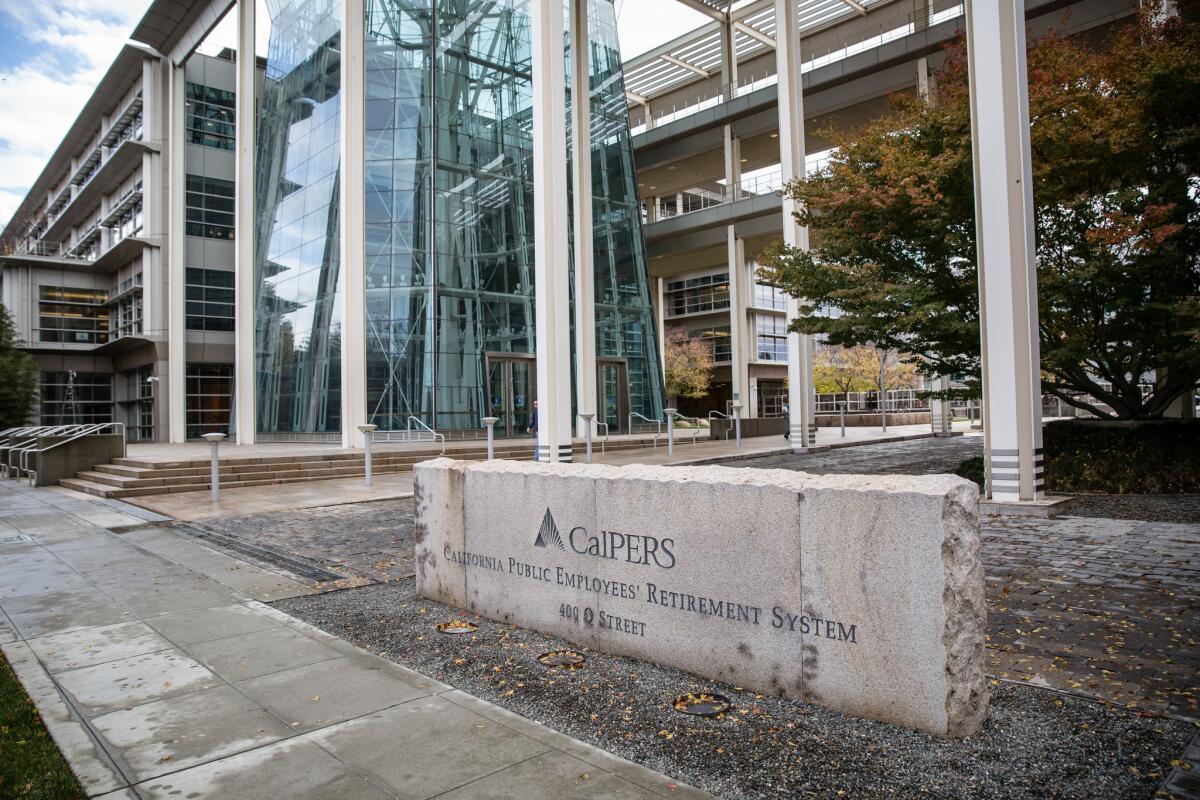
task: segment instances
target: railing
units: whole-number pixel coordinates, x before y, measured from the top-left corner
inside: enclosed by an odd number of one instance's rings
[[[684,203],[682,208],[677,198],[675,202],[660,203],[656,208],[653,221],[664,220],[731,203],[747,198],[781,192],[791,178],[784,176],[780,168],[772,171],[744,178],[732,187],[722,185],[715,189],[699,187],[694,187],[677,192],[675,196],[682,196]],[[806,159],[805,174],[811,174],[821,169],[831,161],[833,151],[826,151]],[[643,222],[650,222],[650,216],[648,208],[642,207]],[[671,200],[671,195],[666,197],[661,199]],[[652,198],[647,198],[647,203],[652,202]],[[694,198],[694,202],[687,201]]]
[[[600,439],[602,452],[606,452],[606,445],[610,436],[610,428],[607,422],[596,421],[595,425],[599,428],[603,427],[604,431],[603,437]]]
[[[5,440],[0,446],[4,451],[4,461],[0,465],[0,472],[5,477],[19,477],[20,459],[21,453],[27,450],[36,448],[39,437],[46,436],[71,435],[90,426],[77,424],[75,425],[41,426],[31,426],[13,429],[6,435]]]
[[[629,423],[629,434],[637,433],[636,426],[640,425],[644,428],[648,426],[654,426],[655,435],[652,446],[657,447],[658,438],[662,435],[663,431],[661,420],[652,419],[636,412],[631,412],[628,417]],[[642,420],[642,423],[634,423],[635,418]]]
[[[377,431],[367,434],[372,442],[398,442],[403,443],[426,442],[441,442],[442,448],[441,453],[444,454],[446,449],[446,436],[436,431],[414,416],[409,416],[407,429],[396,431]]]
[[[30,457],[39,455],[87,436],[100,435],[108,429],[113,433],[119,434],[122,447],[122,457],[126,457],[127,449],[125,433],[125,423],[119,422],[108,422],[82,426],[81,430],[70,433],[63,433],[54,435],[65,435],[70,437],[40,448],[24,448],[19,451],[19,465],[17,474],[12,477],[19,479],[23,472],[28,478],[29,485],[33,485],[36,480],[36,470],[29,468]]]
[[[712,410],[708,412],[709,426],[711,431],[711,421],[718,418],[721,419],[732,420],[732,416],[716,410]],[[725,429],[724,437],[727,441],[729,439],[730,433],[733,429],[732,424]]]
[[[816,399],[816,413],[838,413],[844,403],[846,413],[877,413],[879,409],[879,392],[859,392],[828,394],[817,394]],[[885,410],[890,413],[894,412],[929,411],[929,400],[917,396],[922,392],[914,389],[888,390],[885,400]]]
[[[685,432],[690,430],[692,434],[691,439],[693,444],[697,443],[700,431],[706,428],[700,417],[687,417],[677,412],[672,414],[669,423],[678,420],[688,423],[690,427],[686,428],[675,428],[675,433]]]
[[[861,30],[854,36],[829,45],[820,55],[805,47],[801,48],[806,58],[801,67],[802,74],[880,47],[888,43],[963,15],[963,4],[957,0],[942,0],[934,3],[930,14],[910,12],[906,14],[894,16],[869,29]],[[655,113],[648,110],[642,123],[630,129],[630,135],[636,135],[661,125],[696,114],[706,109],[751,93],[765,87],[777,84],[779,76],[773,72],[762,72],[702,90],[693,97],[682,97],[668,109]]]

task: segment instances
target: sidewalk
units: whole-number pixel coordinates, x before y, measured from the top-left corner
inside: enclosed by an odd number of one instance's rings
[[[76,499],[63,492],[0,483],[0,645],[89,796],[120,798],[428,798],[525,797],[614,798],[708,797],[704,793],[551,730],[364,651],[267,606],[262,602],[310,593],[308,586],[148,525],[156,516],[117,502]]]

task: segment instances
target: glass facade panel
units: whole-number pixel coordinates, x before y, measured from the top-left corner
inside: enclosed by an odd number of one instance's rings
[[[787,362],[787,320],[783,317],[764,314],[756,314],[757,345],[756,350],[758,360],[763,360]]]
[[[716,311],[729,308],[729,282],[727,272],[699,277],[668,281],[664,289],[666,313],[669,317]]]
[[[428,0],[416,3],[366,0],[364,78],[365,175],[366,395],[368,420],[384,429],[407,428],[410,415],[440,429],[479,428],[488,406],[487,354],[531,354],[534,347],[530,22],[527,3],[516,0]],[[336,0],[268,0],[271,30],[258,138],[257,305],[258,429],[265,432],[330,432],[340,430],[340,320],[338,315],[339,5]],[[626,359],[631,410],[651,416],[661,414],[662,392],[612,1],[594,0],[591,10],[592,157],[597,355]]]
[[[190,439],[197,439],[207,433],[229,433],[229,428],[233,379],[233,365],[227,364],[190,363],[186,364],[186,436]]]
[[[103,290],[63,287],[40,286],[39,291],[39,320],[38,341],[83,344],[102,344],[108,342],[110,321],[108,310],[105,305],[109,293]]]
[[[209,269],[188,267],[186,271],[186,325],[188,330],[234,331],[234,272],[230,270]]]
[[[487,408],[486,353],[533,353],[534,337],[530,22],[527,3],[441,0],[428,5],[371,0],[366,15],[366,184],[367,392],[369,421],[385,429],[406,427],[410,414],[439,429],[478,428]],[[611,0],[598,0],[591,10],[592,154],[597,354],[627,358],[632,409],[650,416],[661,410],[661,387],[616,38]]]
[[[187,82],[186,87],[186,119],[187,139],[189,143],[226,150],[234,150],[234,133],[235,93],[228,90]]]
[[[216,178],[188,174],[186,197],[186,235],[230,240],[234,240],[234,203],[235,187],[232,181]]]
[[[338,309],[339,244],[338,197],[340,97],[340,31],[341,3],[337,0],[267,0],[270,33],[258,131],[256,174],[257,231],[255,261],[256,308],[257,426],[263,432],[318,433],[340,431],[341,322]]]
[[[113,421],[113,376],[109,373],[90,373],[69,370],[41,372],[40,388],[40,425],[90,424]]]

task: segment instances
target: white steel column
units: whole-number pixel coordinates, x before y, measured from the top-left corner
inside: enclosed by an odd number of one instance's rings
[[[776,20],[776,51],[778,82],[779,139],[782,174],[787,178],[805,176],[805,139],[799,27],[795,0],[775,0]],[[788,351],[788,396],[790,443],[795,452],[812,446],[812,426],[815,421],[815,397],[813,393],[813,344],[810,336],[789,332],[787,337]],[[797,202],[785,195],[782,204],[784,242],[789,246],[809,250],[809,233],[807,228],[798,224],[793,214],[798,210]],[[786,310],[789,324],[799,316],[799,304],[796,298],[788,296]]]
[[[666,366],[666,356],[665,349],[666,345],[665,316],[666,312],[665,303],[665,279],[659,276],[655,281],[656,323],[659,349],[660,366],[665,376]]]
[[[567,196],[565,78],[563,45],[564,21],[562,0],[531,0],[531,11],[534,211],[535,229],[535,296],[538,421],[538,456],[543,461],[571,461],[571,403],[568,268],[568,233]]]
[[[968,52],[972,119],[981,333],[986,483],[986,495],[995,500],[1033,501],[1044,497],[1040,408],[1040,364],[1026,58],[1024,3],[1020,0],[973,0],[967,4]]]
[[[256,68],[255,45],[255,0],[238,0],[236,7],[237,25],[236,95],[235,104],[235,319],[234,416],[237,444],[253,444],[257,430],[256,407],[255,306],[256,291],[254,261],[256,236],[255,225],[255,197],[256,113],[255,90]]]
[[[185,110],[186,70],[166,60],[165,67],[169,75],[167,142],[167,259],[167,367],[166,386],[168,437],[169,443],[183,443],[186,439],[186,242],[185,224],[186,206],[186,163]]]
[[[341,399],[341,434],[343,447],[364,447],[365,437],[358,427],[367,423],[366,397],[365,242],[365,74],[364,70],[365,30],[364,0],[342,0],[343,15],[341,31],[340,92],[341,98],[340,127],[340,258],[339,277],[342,308]]]
[[[573,167],[574,281],[575,291],[574,316],[576,337],[576,406],[578,415],[595,414],[597,410],[597,373],[594,295],[594,248],[593,225],[590,93],[591,64],[588,37],[588,0],[571,0],[571,75],[573,148],[571,154]],[[577,415],[578,436],[586,437],[588,424]],[[593,435],[597,431],[593,420]]]

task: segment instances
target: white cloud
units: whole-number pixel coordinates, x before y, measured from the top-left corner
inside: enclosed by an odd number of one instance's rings
[[[0,221],[6,224],[127,38],[146,9],[146,0],[0,0],[0,23],[5,34],[0,45],[11,53],[28,53],[25,57],[0,69]]]
[[[676,0],[617,0],[618,30],[622,58],[627,60],[699,27],[710,21],[704,14],[688,8]]]

